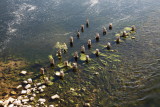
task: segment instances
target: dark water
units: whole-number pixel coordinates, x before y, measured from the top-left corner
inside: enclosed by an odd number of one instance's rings
[[[160,4],[159,0],[111,0],[77,0],[79,1],[71,0],[0,0],[0,55],[2,60],[11,55],[18,57],[22,57],[31,62],[40,61],[41,64],[48,61],[48,55],[53,53],[54,57],[57,50],[54,47],[57,41],[69,44],[69,37],[74,35],[74,44],[73,49],[69,47],[69,51],[64,59],[71,59],[74,51],[79,51],[82,44],[86,45],[88,39],[93,39],[93,46],[92,50],[87,50],[87,54],[92,54],[90,53],[102,44],[106,44],[107,42],[111,42],[113,49],[119,50],[117,54],[120,56],[121,62],[114,62],[104,69],[99,72],[101,76],[97,78],[91,76],[87,77],[90,73],[85,70],[86,67],[82,64],[81,66],[85,72],[80,72],[77,78],[74,74],[70,74],[71,78],[66,80],[73,86],[77,85],[80,87],[88,87],[88,92],[95,88],[99,90],[98,94],[93,94],[95,95],[85,93],[83,98],[75,98],[75,101],[80,102],[86,101],[87,95],[90,95],[94,100],[93,106],[140,106],[157,107],[159,106],[160,94],[159,72],[160,66],[160,27]],[[113,36],[125,27],[135,25],[137,29],[135,36],[135,40],[126,39],[122,44],[116,45],[114,42],[115,36]],[[80,27],[81,24],[85,24],[87,17],[90,21],[90,27],[81,35],[80,39],[76,39],[76,32]],[[64,100],[71,97],[64,93],[66,89],[71,86],[60,81],[55,84],[61,84],[64,88],[64,90],[52,89],[56,92],[62,93]],[[104,26],[108,27],[108,23],[113,23],[113,29],[106,36],[102,36],[102,27]],[[96,31],[100,33],[102,39],[97,44],[94,40]],[[95,59],[98,63],[100,67],[99,59]],[[86,83],[84,81],[90,82],[90,86]],[[68,106],[72,105],[69,101]],[[109,71],[114,71],[114,73],[108,72]],[[62,104],[64,107],[65,103]],[[97,68],[96,71],[99,71]]]

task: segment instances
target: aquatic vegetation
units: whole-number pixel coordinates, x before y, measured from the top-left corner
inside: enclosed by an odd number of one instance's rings
[[[63,43],[57,42],[55,46],[55,48],[60,49],[67,51],[68,49],[67,45],[65,44],[67,43]]]
[[[81,61],[85,61],[86,59],[86,54],[81,53],[80,55],[80,59]]]
[[[122,30],[127,31],[131,31],[133,29],[130,27],[126,27]]]

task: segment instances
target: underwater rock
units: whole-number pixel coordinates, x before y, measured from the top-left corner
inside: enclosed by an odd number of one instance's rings
[[[7,106],[9,107],[14,107],[14,104],[10,104],[10,105]]]
[[[31,88],[31,85],[29,84],[28,83],[25,87],[25,89],[27,89]]]
[[[49,107],[54,107],[54,105],[49,105]]]
[[[29,81],[27,82],[31,84],[32,83],[32,79],[30,77],[27,81]]]
[[[27,71],[21,71],[20,74],[22,75],[26,75],[27,73]]]
[[[131,39],[135,39],[136,38],[132,36]]]
[[[27,94],[27,90],[23,90],[22,89],[21,94]]]
[[[13,103],[13,104],[18,106],[22,105],[21,102],[21,100],[17,100],[17,98]]]
[[[55,75],[61,78],[65,77],[64,76],[64,71],[62,70],[59,72],[54,73],[57,74]]]
[[[56,94],[52,96],[51,97],[52,100],[57,99],[59,99],[61,97],[57,94]]]
[[[99,72],[94,72],[96,73],[92,73],[95,75],[99,75]]]
[[[81,47],[81,53],[85,53],[85,48],[83,44]]]
[[[28,102],[30,100],[28,99],[22,99],[23,104],[24,102]]]
[[[12,95],[16,95],[17,93],[15,91],[11,91],[10,95],[11,94]]]
[[[19,85],[15,88],[17,89],[22,88],[22,85]]]
[[[30,94],[31,93],[31,89],[27,89],[27,94]]]
[[[9,103],[12,103],[16,100],[14,98],[10,97],[9,96],[9,100],[8,98]]]
[[[41,98],[37,101],[40,102],[44,102],[42,103],[46,102],[46,99],[43,99]]]
[[[37,97],[36,96],[35,92],[34,94],[32,94],[33,97]]]
[[[89,19],[87,19],[86,22],[86,27],[89,27]]]
[[[96,33],[96,38],[95,36],[97,42],[98,41],[99,41],[100,36],[99,33]]]
[[[40,89],[40,92],[44,92],[44,89]]]
[[[28,84],[28,82],[27,81],[23,81],[24,84]]]
[[[103,27],[103,35],[106,35],[107,32],[106,27]]]
[[[112,23],[110,23],[109,26],[109,30],[112,30]]]
[[[43,89],[47,87],[44,85],[41,86]]]
[[[22,100],[24,98],[22,96],[18,96],[17,98],[18,100]]]
[[[90,103],[86,103],[85,102],[84,107],[90,107],[91,106]]]
[[[31,98],[28,100],[33,101],[36,99],[34,97],[29,97]]]
[[[44,80],[46,83],[49,82],[49,78],[48,77],[44,77]]]
[[[37,87],[38,86],[42,85],[42,83],[36,83]]]
[[[88,42],[88,48],[91,48],[91,39],[89,39]]]
[[[3,104],[3,101],[0,100],[0,106],[4,105]]]

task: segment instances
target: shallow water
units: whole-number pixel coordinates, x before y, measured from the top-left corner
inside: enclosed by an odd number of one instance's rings
[[[105,0],[81,0],[77,1],[73,0],[47,0],[49,1],[41,0],[2,0],[0,3],[0,14],[1,12],[0,21],[0,52],[1,60],[4,61],[10,56],[21,57],[34,65],[38,63],[39,66],[32,66],[25,68],[33,71],[35,75],[38,75],[39,67],[44,66],[48,66],[48,55],[52,54],[56,58],[57,49],[53,48],[57,41],[66,43],[69,48],[69,52],[64,55],[62,60],[68,60],[73,61],[72,54],[76,51],[80,51],[81,45],[85,45],[87,52],[93,60],[94,62],[87,65],[82,63],[84,61],[79,61],[80,72],[76,73],[68,71],[63,81],[59,80],[55,81],[53,86],[47,88],[45,98],[49,97],[53,94],[58,93],[63,98],[65,102],[62,101],[60,105],[63,106],[65,105],[70,106],[76,104],[82,105],[85,102],[92,99],[91,104],[93,106],[124,106],[128,107],[133,106],[151,106],[155,107],[159,105],[159,95],[160,89],[159,80],[160,56],[159,54],[160,50],[159,45],[160,35],[160,13],[160,4],[158,0],[134,0],[136,1],[128,0],[111,0],[113,1]],[[136,39],[134,40],[127,38],[123,40],[123,42],[117,45],[114,41],[115,39],[115,34],[120,32],[123,28],[132,26],[132,24],[136,26],[137,30],[135,35]],[[87,17],[90,21],[90,27],[85,29],[84,33],[81,33],[81,37],[77,40],[76,32],[80,27],[81,24],[85,24]],[[113,30],[108,31],[107,35],[102,36],[102,26],[108,27],[108,23],[113,23]],[[108,52],[101,46],[105,44],[110,41],[113,49],[119,52]],[[92,53],[97,48],[107,56],[96,58]],[[74,88],[78,94],[82,96],[75,96],[69,93],[69,88]],[[90,51],[87,48],[87,40],[91,38],[93,45]],[[100,33],[101,37],[99,42],[94,41],[96,31]],[[74,36],[74,43],[73,47],[69,47],[69,37]],[[118,61],[113,58],[109,59],[109,55],[118,55],[120,61]],[[53,75],[53,69],[48,68],[48,75]],[[87,88],[85,92],[78,90],[84,87]],[[93,73],[99,71],[99,76],[94,76]],[[95,88],[96,92],[92,92]],[[52,102],[48,102],[48,104],[52,104]]]

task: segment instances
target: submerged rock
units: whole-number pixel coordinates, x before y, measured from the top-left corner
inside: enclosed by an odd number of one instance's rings
[[[22,99],[23,104],[24,102],[28,102],[30,100],[28,99]]]
[[[27,90],[23,90],[22,89],[21,94],[27,94]]]
[[[17,98],[13,103],[13,104],[18,106],[22,105],[21,102],[21,100],[17,100]]]
[[[60,96],[56,94],[57,95],[51,96],[51,98],[52,100],[57,99],[61,98],[60,97]]]
[[[16,95],[17,93],[15,91],[11,91],[10,95],[11,94],[12,95]]]
[[[27,73],[27,71],[21,71],[20,74],[22,75],[26,75]]]
[[[40,102],[44,102],[42,103],[46,102],[46,99],[39,98],[41,99],[37,100]]]
[[[84,107],[90,107],[91,106],[90,103],[86,103],[85,102]]]
[[[49,105],[49,107],[54,107],[54,105]]]
[[[14,104],[10,104],[10,105],[7,106],[9,107],[14,107]]]
[[[28,81],[28,83],[32,83],[32,79],[30,78],[26,81]]]
[[[31,88],[31,85],[29,84],[28,83],[25,87],[25,89],[27,89]]]
[[[22,85],[18,85],[16,88],[18,89],[22,87]]]

